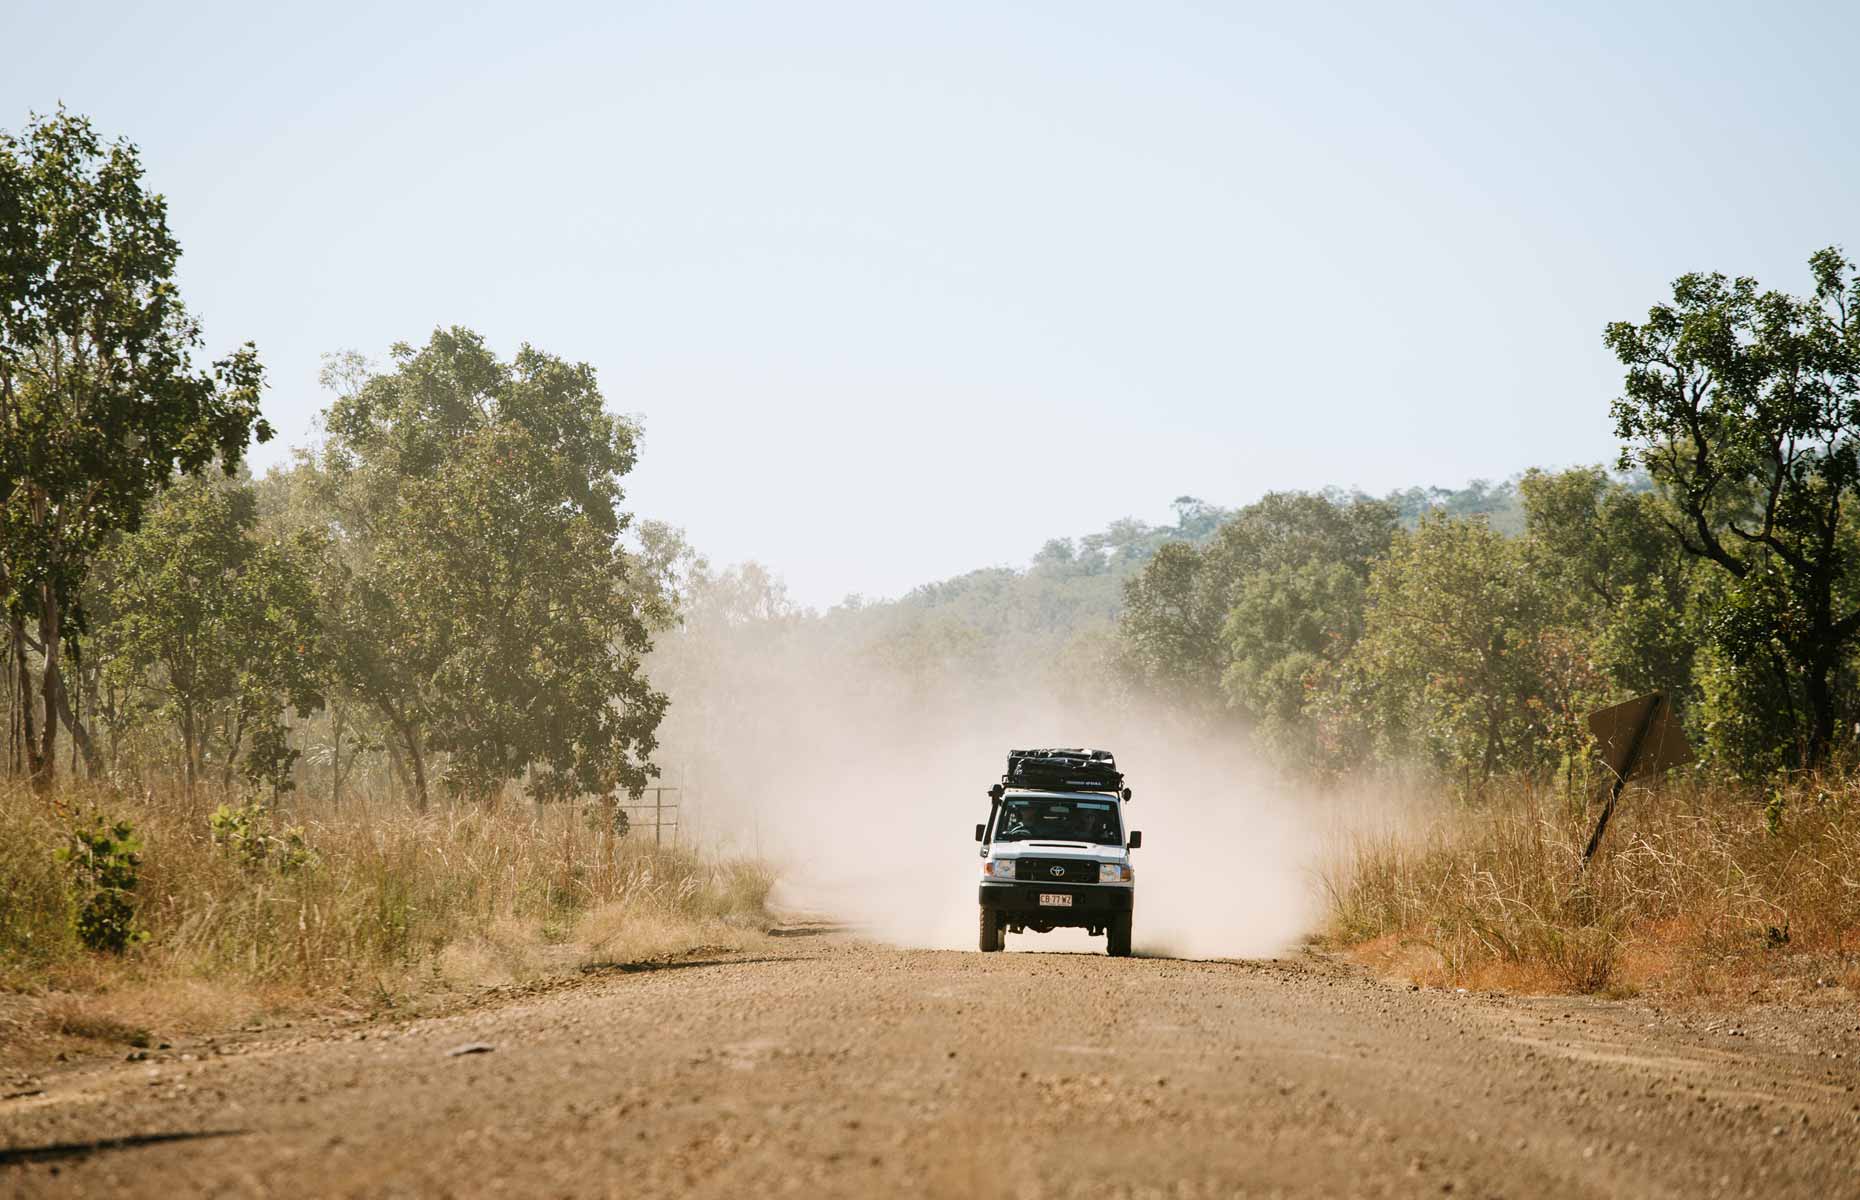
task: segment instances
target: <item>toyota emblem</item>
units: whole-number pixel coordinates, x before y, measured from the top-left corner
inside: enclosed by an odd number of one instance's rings
[[[1050,873],[1055,877],[1063,877],[1065,874],[1065,867],[1062,865],[1055,865],[1050,868]]]

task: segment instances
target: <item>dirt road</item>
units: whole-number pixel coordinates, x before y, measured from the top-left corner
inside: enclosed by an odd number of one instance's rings
[[[1132,1197],[1420,1195],[1656,1197],[1860,1195],[1860,1015],[1849,1007],[1741,1028],[1628,1003],[1484,997],[1387,985],[1320,958],[1254,963],[896,950],[825,937],[771,942],[772,951],[594,971],[568,984],[439,1019],[219,1047],[179,1045],[148,1060],[48,1077],[41,1094],[0,1100],[0,1195],[930,1195]]]

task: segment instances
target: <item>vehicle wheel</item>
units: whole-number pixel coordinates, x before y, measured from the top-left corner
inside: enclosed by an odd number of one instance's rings
[[[980,951],[985,952],[998,952],[1004,949],[1005,939],[999,913],[986,907],[980,908],[979,931]]]
[[[1132,919],[1130,915],[1113,916],[1107,928],[1107,952],[1110,957],[1128,957],[1131,953]]]

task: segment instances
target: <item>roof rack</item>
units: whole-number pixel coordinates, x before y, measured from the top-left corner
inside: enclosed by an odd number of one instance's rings
[[[1010,751],[1003,786],[1012,787],[1074,791],[1118,793],[1123,790],[1124,777],[1117,768],[1114,756],[1109,751],[1080,748],[1046,748]]]

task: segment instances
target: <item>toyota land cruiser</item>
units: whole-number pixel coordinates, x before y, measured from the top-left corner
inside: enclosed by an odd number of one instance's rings
[[[1126,832],[1125,809],[1131,796],[1110,752],[1076,749],[1010,751],[1008,773],[990,791],[990,819],[974,828],[981,845],[980,948],[985,953],[1002,951],[1006,933],[1047,932],[1060,927],[1084,928],[1091,936],[1105,935],[1110,956],[1130,955],[1135,880],[1129,853],[1141,846],[1141,831]]]

